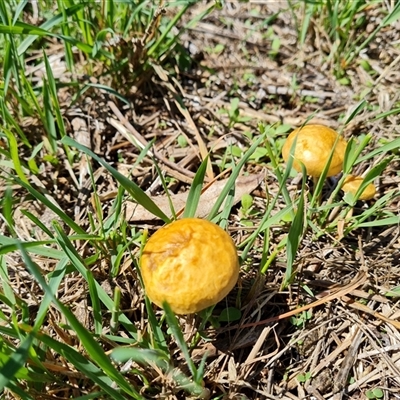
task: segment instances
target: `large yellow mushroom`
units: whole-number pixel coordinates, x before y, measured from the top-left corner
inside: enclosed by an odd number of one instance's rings
[[[239,264],[236,248],[230,236],[220,226],[208,221],[195,218],[188,218],[173,222],[158,230],[148,241],[143,250],[140,266],[146,293],[150,300],[161,308],[165,300],[176,314],[188,314],[197,312],[215,304],[224,298],[237,283],[239,272]]]
[[[307,174],[311,176],[315,179],[321,175],[328,160],[333,148],[334,150],[328,170],[327,176],[334,176],[342,171],[345,152],[348,143],[332,129],[323,125],[314,124],[310,124],[294,130],[288,137],[284,144],[282,151],[283,159],[288,162],[293,143],[296,137],[297,139],[293,154],[293,168],[300,172],[302,171],[300,163],[304,164]]]

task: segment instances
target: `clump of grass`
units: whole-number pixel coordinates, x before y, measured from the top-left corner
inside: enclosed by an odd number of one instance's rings
[[[370,8],[380,8],[379,4],[366,1],[359,1],[343,2],[338,0],[323,2],[301,2],[297,4],[289,2],[292,13],[297,21],[297,27],[300,45],[304,45],[310,33],[311,28],[329,38],[329,51],[325,62],[334,64],[334,72],[337,78],[341,80],[345,85],[350,77],[346,76],[346,71],[356,60],[360,61],[358,57],[363,50],[373,41],[378,33],[383,29],[392,24],[400,18],[400,8],[399,4],[395,4],[376,26],[372,32],[368,33],[366,26],[368,21],[365,15],[365,11]],[[295,8],[300,6],[303,15],[301,19],[298,19]]]

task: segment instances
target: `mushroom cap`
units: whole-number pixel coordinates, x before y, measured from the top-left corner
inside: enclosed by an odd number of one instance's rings
[[[172,310],[177,314],[184,314],[195,313],[215,304],[224,298],[237,283],[239,272],[239,263],[236,248],[229,234],[217,225],[209,221],[196,218],[187,218],[172,222],[159,230],[150,237],[143,250],[140,266],[147,296],[152,302],[161,307],[164,301],[167,301]]]
[[[355,195],[362,183],[365,178],[359,176],[348,175],[345,179],[341,189],[346,193],[351,193]],[[358,199],[361,200],[369,200],[373,198],[376,193],[376,189],[373,183],[369,183],[360,195]]]
[[[339,136],[337,132],[330,128],[322,125],[310,124],[294,130],[287,138],[282,149],[282,153],[283,159],[287,162],[289,158],[292,145],[294,140],[297,136],[296,146],[294,150],[294,155],[293,166],[297,171],[301,172],[301,165],[299,161],[304,164],[308,175],[315,177],[319,177],[322,173],[337,138],[336,146],[331,161],[327,175],[329,177],[337,174],[342,171],[344,157],[347,145],[347,143],[343,138]]]

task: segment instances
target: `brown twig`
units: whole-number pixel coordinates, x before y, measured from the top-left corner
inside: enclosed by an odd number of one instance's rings
[[[321,305],[333,300],[340,298],[344,296],[365,283],[367,278],[365,273],[361,272],[348,284],[342,287],[328,295],[307,305],[301,307],[283,314],[260,321],[237,326],[234,328],[244,328],[262,325],[273,322],[279,321],[290,317],[298,314],[302,312]]]

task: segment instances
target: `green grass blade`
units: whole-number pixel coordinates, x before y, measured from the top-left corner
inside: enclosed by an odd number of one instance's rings
[[[69,323],[76,333],[89,355],[104,372],[109,377],[117,384],[119,388],[134,399],[144,399],[126,380],[123,376],[114,366],[99,344],[94,340],[90,332],[87,331],[79,322],[71,311],[67,308],[58,304],[59,307],[68,320]],[[85,364],[88,362],[85,359]]]
[[[43,55],[46,72],[49,92],[53,108],[55,113],[57,124],[58,129],[62,138],[67,135],[62,114],[61,115],[61,110],[60,105],[58,100],[56,84],[52,70],[45,52],[43,50]]]
[[[278,224],[282,219],[285,216],[289,213],[293,213],[293,206],[291,205],[286,207],[275,214],[271,216],[271,212],[274,208],[280,192],[278,194],[274,199],[269,206],[256,230],[245,240],[239,245],[244,248],[240,257],[241,263],[242,263],[246,260],[247,256],[259,234],[267,229],[273,225]]]
[[[54,35],[50,32],[44,29],[37,27],[18,21],[15,25],[11,26],[7,26],[2,24],[0,24],[0,33],[4,34],[15,35],[21,35],[25,34],[27,35],[48,36],[46,35],[53,36],[57,36],[55,35]]]
[[[153,364],[160,368],[165,372],[169,370],[170,367],[169,362],[169,358],[166,353],[160,350],[156,349],[143,349],[131,347],[119,347],[112,350],[111,356],[116,362],[123,363],[132,360],[136,362],[141,364],[150,366]]]
[[[347,144],[343,165],[343,170],[344,174],[349,174],[352,168],[359,156],[369,143],[373,136],[369,134],[363,138],[361,142],[357,145],[354,139],[352,137],[348,142],[348,146]]]
[[[149,325],[152,344],[152,346],[157,348],[166,353],[168,352],[168,347],[166,339],[160,323],[159,323],[153,310],[152,304],[147,296],[145,296],[145,304],[148,316]],[[141,258],[142,252],[147,239],[147,231],[145,231],[142,236],[142,240],[139,259]],[[137,268],[138,275],[140,280],[141,286],[144,287],[143,280],[141,274],[140,268]],[[136,263],[135,259],[133,262]]]
[[[296,212],[292,223],[289,230],[287,242],[286,247],[287,258],[287,262],[285,274],[284,279],[281,286],[281,290],[287,287],[287,285],[291,283],[293,275],[293,265],[296,258],[298,249],[304,232],[306,228],[305,224],[304,211],[304,207],[305,185],[307,173],[303,164],[301,164],[303,172],[302,186],[300,194]]]
[[[305,14],[302,20],[301,29],[299,35],[299,41],[301,45],[304,45],[309,28],[311,19],[313,17],[315,5],[304,2],[304,9],[305,7],[304,14]]]
[[[6,3],[3,1],[1,2],[0,3],[0,16],[1,20],[4,25],[9,25],[11,24],[11,20],[8,14],[6,7]]]
[[[86,234],[86,231],[77,224],[55,204],[30,185],[24,181],[15,177],[11,177],[15,182],[26,189],[30,194],[48,208],[52,210],[56,214],[72,229],[79,234]]]
[[[10,232],[12,236],[16,236],[15,230],[14,228],[15,222],[13,216],[13,204],[12,189],[9,185],[4,192],[4,196],[1,202],[2,206],[0,210],[7,224],[7,227]]]
[[[42,105],[39,102],[38,98],[30,82],[27,77],[23,74],[21,76],[22,85],[24,86],[25,92],[29,97],[28,101],[29,100],[30,100],[34,107],[34,111],[32,110],[32,114],[35,110],[38,115],[44,126],[46,126],[45,111],[44,113]]]
[[[400,4],[398,1],[396,5],[393,9],[384,19],[382,22],[383,27],[387,26],[394,23],[395,22],[399,19],[400,19]]]
[[[227,229],[229,220],[229,217],[231,213],[232,208],[234,204],[235,190],[235,186],[232,186],[225,199],[224,206],[222,211],[217,217],[218,222],[219,220],[219,226],[223,229]]]
[[[242,168],[260,144],[264,139],[265,135],[260,135],[243,155],[241,159],[232,171],[231,175],[226,184],[222,190],[208,216],[207,219],[212,220],[214,219],[227,196],[232,188],[235,184],[236,180],[237,179]]]
[[[165,352],[169,351],[166,339],[159,323],[153,310],[152,304],[146,295],[145,300],[146,308],[148,316],[149,324],[151,331],[153,343],[153,346]]]
[[[113,399],[120,400],[126,400],[126,397],[122,396],[120,392],[112,387],[114,381],[104,374],[104,372],[86,357],[81,354],[72,347],[58,341],[42,333],[37,333],[36,338],[57,353],[61,355],[73,365],[77,370],[81,372],[99,386],[106,393]]]
[[[16,302],[16,298],[13,290],[10,284],[8,283],[10,282],[6,258],[2,256],[0,256],[0,275],[2,287],[2,291],[4,294],[6,299],[11,303],[9,305],[12,309]]]
[[[400,4],[398,1],[396,5],[393,9],[382,21],[372,33],[359,45],[355,49],[355,46],[351,46],[344,58],[349,63],[354,60],[355,57],[372,41],[381,30],[383,28],[392,23],[396,21],[400,18]]]
[[[399,192],[396,190],[392,190],[382,197],[377,200],[373,205],[360,215],[356,217],[354,223],[347,228],[345,232],[344,236],[346,236],[354,229],[361,225],[366,226],[380,226],[379,222],[380,220],[375,217],[379,215],[382,208],[385,205],[392,199],[399,196]],[[364,221],[372,217],[376,218],[371,222],[371,225],[364,225],[370,222],[364,223]],[[398,224],[398,220],[390,219],[394,224]]]
[[[201,376],[195,366],[193,361],[190,356],[188,348],[183,336],[181,329],[175,316],[168,304],[169,303],[164,302],[163,306],[165,313],[166,318],[170,329],[178,345],[183,354],[192,376],[193,380],[188,379],[188,377],[179,370],[174,370],[173,376],[175,381],[184,389],[192,394],[196,395],[201,397],[204,393],[204,389],[202,385],[203,381],[203,376]]]
[[[393,157],[387,157],[387,158],[383,160],[383,161],[376,165],[368,172],[364,178],[364,179],[354,196],[355,200],[358,199],[358,198],[368,185],[372,182],[377,178],[381,176],[383,172],[389,164],[392,161]]]
[[[60,25],[63,21],[64,15],[61,13],[48,20],[43,23],[40,28],[46,32],[47,32],[54,27]],[[34,42],[40,35],[35,35],[31,34],[21,43],[17,49],[17,53],[19,56],[24,54],[27,50]],[[79,10],[86,6],[86,2],[82,2],[69,8],[65,10],[65,15],[70,16],[74,14]]]
[[[176,318],[173,312],[167,302],[163,302],[163,307],[165,314],[166,319],[170,329],[184,357],[192,376],[196,378],[197,370],[192,359],[191,359],[188,348],[183,336],[182,331]]]
[[[6,363],[1,367],[0,374],[0,391],[2,391],[18,372],[22,368],[23,368],[28,357],[29,353],[34,337],[32,334],[28,334],[17,349]]]
[[[17,23],[18,19],[26,6],[28,4],[28,0],[22,0],[17,6],[15,10],[13,19],[12,24],[14,25]]]
[[[258,126],[259,131],[266,136],[265,146],[276,176],[278,180],[279,184],[279,193],[282,193],[283,196],[287,205],[291,205],[292,201],[286,185],[286,182],[289,177],[292,167],[294,158],[293,156],[297,141],[297,136],[294,140],[290,151],[291,157],[289,157],[284,174],[281,173],[280,166],[278,161],[278,157],[273,151],[270,143],[269,142],[268,135],[271,131],[271,127],[260,123]],[[294,217],[294,214],[290,211],[291,216]]]
[[[8,91],[10,80],[12,76],[13,68],[12,47],[11,42],[6,42],[5,45],[5,49],[3,59],[3,86],[4,96],[6,96]]]
[[[394,225],[399,225],[400,227],[400,217],[396,216],[393,217],[383,218],[384,219],[365,222],[356,225],[358,228],[371,227],[387,226]]]
[[[84,262],[79,255],[68,238],[58,225],[54,223],[55,230],[57,234],[56,238],[58,243],[63,250],[65,255],[69,258],[72,264],[77,271],[88,281],[87,268]],[[109,311],[112,311],[114,305],[112,300],[101,286],[95,281],[96,290],[99,298]],[[136,329],[130,321],[125,315],[121,313],[119,317],[120,323],[124,325],[128,332],[137,340]]]
[[[106,85],[94,83],[87,83],[86,82],[85,87],[91,87],[103,90],[108,93],[116,97],[127,105],[131,105],[129,101],[127,99],[114,89]]]
[[[51,147],[53,154],[55,154],[57,150],[57,133],[54,116],[53,112],[53,108],[50,97],[48,81],[44,78],[42,92],[43,97],[44,117],[44,123],[46,130],[48,134],[47,137]]]
[[[67,268],[69,261],[68,257],[63,257],[57,264],[55,268],[48,276],[48,285],[50,292],[45,292],[45,295],[40,304],[35,321],[34,328],[39,329],[42,325],[47,315],[49,307],[51,303],[53,298],[55,298],[59,287],[66,274]]]
[[[183,214],[183,218],[190,218],[195,216],[200,199],[205,176],[207,170],[207,166],[209,157],[207,156],[202,162],[197,171],[190,188],[186,203],[185,209]]]
[[[363,109],[367,107],[368,104],[366,100],[361,100],[356,106],[352,107],[352,110],[350,114],[344,122],[344,126],[345,126],[351,122]]]
[[[27,249],[34,254],[46,256],[56,259],[61,259],[64,253],[56,249],[43,247],[46,245],[50,245],[56,242],[53,240],[45,241],[41,241],[23,242],[6,236],[0,235],[0,255],[6,254],[17,250],[19,245],[20,245]]]
[[[118,318],[120,313],[121,292],[121,290],[119,287],[115,287],[114,292],[113,304],[113,308],[111,312],[110,329],[110,333],[112,334],[116,334],[118,330],[119,326]]]
[[[373,121],[377,121],[377,120],[385,118],[392,115],[396,115],[400,114],[400,108],[395,108],[390,110],[389,110],[382,113],[376,115],[372,120]]]
[[[172,217],[173,220],[176,220],[176,213],[173,202],[171,198],[170,192],[163,173],[161,169],[158,164],[157,160],[153,158],[152,159],[152,160],[158,176],[160,178],[161,184],[163,188],[167,198],[170,210]]]
[[[94,322],[95,334],[99,336],[102,332],[102,323],[101,308],[100,301],[95,280],[92,271],[88,270],[87,273],[87,278],[89,290],[90,297],[93,310],[93,316]]]
[[[2,129],[6,136],[8,141],[10,154],[11,158],[12,159],[15,171],[22,182],[28,184],[28,180],[23,170],[19,155],[18,143],[15,137],[12,132],[11,132],[7,129],[3,127]]]
[[[70,28],[68,22],[68,18],[65,7],[65,2],[60,0],[57,0],[58,8],[61,12],[63,17],[63,23],[61,24],[62,34],[67,37],[71,36],[71,33]],[[67,41],[64,41],[65,57],[68,68],[71,71],[73,71],[74,64],[73,59],[73,55],[72,48],[71,44]],[[47,65],[46,68],[47,70]]]
[[[94,154],[91,150],[68,137],[64,137],[61,142],[68,146],[74,147],[83,152],[98,162],[109,171],[112,175],[138,203],[154,215],[160,218],[165,222],[170,222],[169,218],[165,215],[149,196],[137,185],[129,179],[112,167],[101,158]]]
[[[66,318],[70,326],[73,328],[90,357],[104,372],[110,378],[118,385],[120,389],[135,399],[143,399],[143,397],[131,386],[114,366],[99,344],[94,340],[92,334],[83,327],[72,312],[57,299],[42,276],[38,267],[36,266],[22,247],[18,250],[20,251],[23,259],[28,270],[35,278],[45,293],[49,293],[53,302],[60,310]],[[85,366],[87,366],[87,359],[85,359]],[[118,398],[124,398],[119,396],[118,396]]]
[[[23,143],[25,145],[29,148],[32,148],[32,146],[29,142],[22,129],[21,128],[12,116],[6,106],[3,98],[0,97],[0,106],[2,114],[3,120],[4,118],[3,126],[7,126],[7,124],[14,129]]]
[[[49,229],[44,225],[40,219],[28,211],[26,210],[21,210],[21,213],[28,218],[39,228],[44,232],[51,238],[54,238],[53,234],[50,229]]]
[[[373,150],[364,156],[358,158],[355,164],[357,164],[370,159],[374,157],[384,153],[388,153],[394,150],[397,151],[400,149],[400,138],[398,138],[374,150]]]

